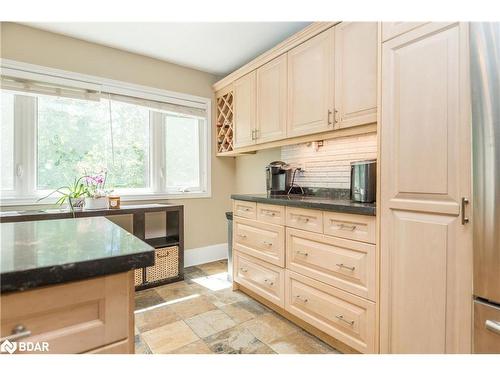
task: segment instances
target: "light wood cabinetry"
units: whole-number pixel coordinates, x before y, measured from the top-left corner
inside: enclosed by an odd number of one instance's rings
[[[256,109],[257,113],[256,128],[256,143],[263,143],[281,139],[286,136],[287,104],[287,55],[283,54],[257,69],[257,104]]]
[[[376,222],[375,217],[370,216],[349,214],[333,212],[324,212],[324,233],[330,235],[338,237],[375,244],[376,238]]]
[[[459,23],[438,24],[431,23],[413,29],[382,44],[381,158],[381,296],[380,325],[381,351],[387,353],[471,353],[472,267],[472,227],[461,219],[470,215],[470,207],[461,204],[463,198],[470,199],[471,167],[468,67],[468,38],[467,25]]]
[[[247,287],[278,306],[284,307],[284,290],[285,284],[284,273],[284,269],[245,255],[236,251],[234,258],[234,277],[235,281]]]
[[[270,204],[254,203],[257,215],[250,220],[246,210],[234,210],[233,235],[234,267],[234,287],[254,295],[279,313],[299,324],[305,329],[329,342],[341,343],[339,349],[367,353],[378,353],[376,314],[377,300],[377,283],[376,248],[374,244],[345,238],[351,237],[369,242],[374,231],[374,217],[369,217]],[[343,229],[335,228],[339,222],[356,224],[360,228],[345,234]],[[328,226],[334,236],[324,234],[327,229],[323,227],[326,217],[335,219]],[[234,201],[234,207],[246,207],[253,202]]]
[[[255,202],[251,202],[235,200],[233,202],[233,214],[240,217],[252,219],[256,219],[257,215],[257,205]]]
[[[375,321],[376,317],[374,303],[297,273],[286,270],[285,290],[285,308],[290,312],[312,325],[340,340],[362,353],[374,353],[376,346]]]
[[[382,22],[382,41],[384,42],[395,37],[400,35],[426,24],[428,22]]]
[[[340,288],[357,295],[371,300],[375,300],[375,245],[369,244],[288,228],[286,232],[286,267],[291,270]]]
[[[334,29],[333,28],[316,36],[288,52],[288,113],[287,136],[291,137],[326,131],[333,129],[333,61],[334,39]]]
[[[64,353],[81,353],[116,343],[121,342],[119,346],[114,346],[113,353],[133,353],[133,300],[134,296],[133,275],[132,271],[123,273],[53,286],[37,288],[21,292],[8,293],[1,296],[2,309],[1,314],[1,337],[9,336],[17,325],[23,326],[32,334],[18,341],[45,342],[49,344],[49,354]]]
[[[378,43],[379,23],[342,22],[337,24],[315,23],[267,53],[215,84],[218,110],[218,155],[235,155],[267,148],[372,132],[376,131],[377,114],[378,110],[377,101]],[[232,105],[233,126],[220,127],[220,120],[226,120],[225,114]],[[232,91],[222,95],[229,87]],[[228,102],[235,103],[228,107]]]
[[[235,81],[234,86],[234,118],[235,124],[233,132],[234,132],[234,147],[236,148],[251,145],[255,143],[256,105],[256,72],[254,71]]]
[[[334,55],[335,63],[335,71],[334,78],[335,88],[334,125],[335,129],[357,126],[377,122],[377,93],[378,51],[378,22],[343,22],[335,27],[335,51]]]
[[[301,208],[290,207],[286,207],[286,225],[289,227],[305,230],[318,233],[323,233],[323,212],[318,210],[305,209]]]
[[[234,229],[234,236],[233,245],[235,249],[273,264],[283,267],[285,262],[284,255],[285,251],[284,246],[284,227],[242,218],[235,218],[233,223]]]

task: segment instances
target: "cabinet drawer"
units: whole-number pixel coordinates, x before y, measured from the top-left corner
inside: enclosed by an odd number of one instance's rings
[[[257,221],[280,225],[285,225],[285,207],[283,206],[274,205],[258,203],[257,206]]]
[[[284,258],[285,251],[284,246],[284,227],[266,223],[261,223],[254,220],[239,218],[235,218],[233,224],[233,248],[247,254],[284,268],[285,261]]]
[[[343,238],[375,244],[376,238],[376,220],[374,216],[359,215],[353,214],[345,214],[333,212],[324,212],[324,233],[330,235]]]
[[[323,211],[305,209],[290,207],[286,207],[286,226],[318,233],[323,233]]]
[[[132,273],[122,273],[113,275],[48,287],[38,288],[26,291],[7,294],[1,296],[2,307],[1,316],[1,337],[10,335],[14,327],[21,325],[31,332],[31,335],[19,341],[36,342],[49,342],[49,354],[70,353],[80,353],[128,338],[129,319],[131,314],[129,303],[132,291]]]
[[[234,216],[237,216],[252,219],[256,219],[256,202],[250,202],[234,200],[233,203],[233,212]]]
[[[375,245],[348,240],[287,228],[286,233],[286,267],[291,270],[342,289],[362,297],[374,300],[375,296]]]
[[[284,309],[284,269],[251,257],[245,255],[238,251],[234,252],[234,280],[243,286],[249,289]]]
[[[376,352],[375,337],[375,304],[346,292],[320,282],[287,270],[286,277],[285,309],[289,312],[362,353],[372,353]]]

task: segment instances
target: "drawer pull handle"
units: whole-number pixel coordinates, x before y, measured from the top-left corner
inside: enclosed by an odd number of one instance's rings
[[[500,334],[500,322],[492,320],[486,320],[485,325],[486,329],[494,333],[499,334]]]
[[[345,319],[343,315],[341,313],[340,315],[336,315],[335,317],[340,320],[352,326],[354,324],[354,320],[349,320]]]
[[[303,303],[307,303],[308,301],[308,299],[299,295],[296,295],[295,298],[303,302]]]
[[[243,234],[238,234],[239,237],[243,238],[247,238],[247,235]]]
[[[309,223],[309,218],[300,216],[299,218],[307,223],[308,221]]]
[[[336,264],[337,267],[341,268],[350,269],[348,270],[353,271],[355,270],[355,266],[351,266],[353,267],[345,265],[342,263],[338,264]]]
[[[308,253],[305,251],[297,250],[296,253],[300,255],[308,256]]]
[[[273,284],[275,283],[270,280],[266,279],[263,281],[271,286],[275,285]]]
[[[275,212],[269,211],[265,210],[267,211],[264,211],[265,214],[269,216],[273,216],[273,217],[275,216]]]
[[[241,272],[245,273],[248,272],[248,269],[242,267],[240,268]]]
[[[355,225],[347,225],[343,223],[341,224],[339,224],[339,229],[344,229],[353,231],[355,230],[357,226]]]
[[[247,212],[250,211],[250,208],[246,207],[243,207],[242,210]]]
[[[7,340],[12,342],[15,341],[28,337],[31,335],[31,331],[26,329],[27,328],[22,325],[18,325],[11,330],[11,335],[0,338],[0,343],[2,343]]]
[[[263,240],[263,245],[268,246],[272,246],[273,245],[272,242],[264,241]]]

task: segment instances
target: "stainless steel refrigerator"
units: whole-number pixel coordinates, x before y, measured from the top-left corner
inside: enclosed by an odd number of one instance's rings
[[[470,23],[470,51],[473,145],[473,200],[474,258],[474,353],[500,353],[500,23]]]

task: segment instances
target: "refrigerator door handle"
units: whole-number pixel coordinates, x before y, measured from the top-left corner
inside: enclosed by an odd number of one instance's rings
[[[485,328],[490,331],[492,332],[500,335],[500,322],[499,322],[492,320],[486,320],[485,323]]]

